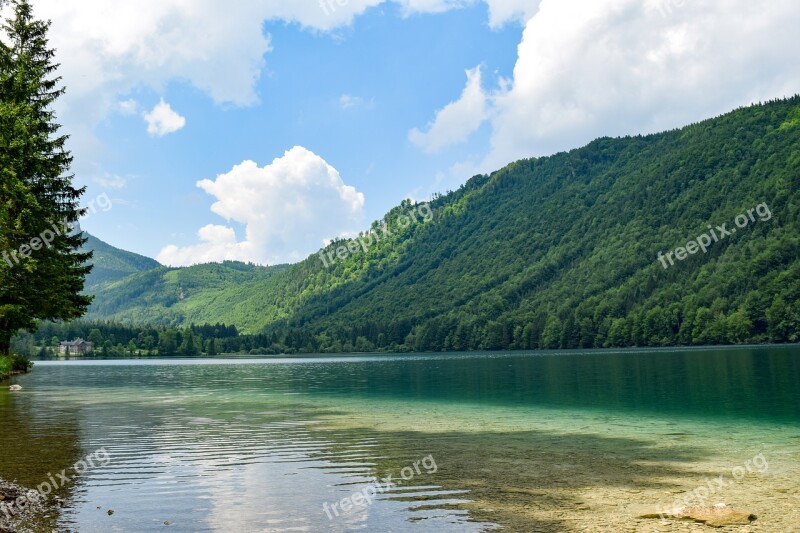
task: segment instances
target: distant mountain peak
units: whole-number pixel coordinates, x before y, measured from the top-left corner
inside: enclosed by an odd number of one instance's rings
[[[145,256],[117,248],[86,232],[82,232],[87,239],[83,249],[95,252],[91,261],[93,265],[92,272],[86,277],[85,292],[92,293],[100,287],[119,281],[131,275],[161,267],[160,263],[153,259]]]

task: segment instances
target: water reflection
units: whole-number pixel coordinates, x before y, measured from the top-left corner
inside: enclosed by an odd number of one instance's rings
[[[25,380],[25,390],[36,391],[31,397],[33,404],[44,405],[57,401],[71,406],[78,418],[83,442],[102,442],[112,459],[107,466],[87,472],[74,504],[62,517],[61,526],[87,532],[116,530],[144,532],[168,523],[173,531],[340,531],[437,527],[441,531],[477,531],[485,528],[468,520],[468,512],[445,507],[465,500],[427,479],[402,484],[402,491],[385,492],[373,503],[329,519],[322,505],[337,502],[366,486],[373,478],[401,472],[391,472],[381,449],[382,440],[352,432],[320,431],[315,427],[320,419],[337,414],[335,410],[302,404],[293,396],[255,390],[251,384],[240,388],[236,379],[224,378],[227,369],[217,368],[211,380],[207,369],[200,366],[193,377],[180,367],[90,367],[41,366]],[[422,501],[434,507],[414,510],[414,504]],[[49,431],[43,427],[39,438],[45,438]]]
[[[720,457],[740,464],[739,455],[753,456],[752,439],[758,437],[776,457],[785,456],[800,414],[800,365],[790,349],[714,351],[540,355],[373,357],[256,361],[194,361],[41,363],[32,374],[20,378],[24,393],[16,397],[0,391],[0,411],[10,430],[1,433],[0,442],[21,460],[1,459],[0,474],[34,486],[48,471],[58,471],[101,446],[110,454],[109,464],[89,471],[68,489],[74,503],[61,517],[60,526],[81,531],[151,531],[169,526],[171,531],[484,531],[499,523],[509,531],[572,531],[574,514],[588,511],[585,493],[600,494],[598,502],[615,501],[621,493],[660,501],[692,464],[697,479],[717,473],[706,464]],[[328,508],[368,489],[375,478],[399,478],[403,469],[429,455],[436,459],[436,472],[422,471],[400,485],[329,519]],[[781,464],[782,472],[799,472],[794,458]],[[757,434],[744,421],[751,418],[761,424]],[[724,446],[717,442],[721,431],[726,435]]]
[[[81,446],[77,409],[61,404],[41,405],[34,395],[25,390],[12,393],[5,386],[0,389],[0,451],[0,477],[8,481],[15,481],[26,488],[35,489],[40,485],[45,493],[52,491],[52,495],[70,502],[83,483],[82,477],[76,474],[72,467],[89,453]],[[45,515],[22,525],[36,531],[54,531],[58,518],[58,507],[52,506]]]

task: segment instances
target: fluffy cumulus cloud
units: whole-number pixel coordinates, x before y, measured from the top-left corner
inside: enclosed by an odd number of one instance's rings
[[[184,127],[186,123],[186,119],[182,116],[173,110],[169,104],[165,102],[162,98],[158,104],[156,104],[152,110],[143,114],[144,119],[148,125],[147,130],[150,135],[161,137],[168,134],[178,131]]]
[[[496,28],[510,21],[516,21],[524,23],[536,14],[541,0],[485,0],[489,8],[490,22],[490,26]]]
[[[741,0],[690,2],[675,0],[543,0],[537,14],[526,24],[510,89],[497,95],[490,162],[494,167],[516,158],[570,148],[602,135],[620,135],[669,129],[760,100],[793,94],[800,89],[800,47],[796,46],[797,30],[800,25],[800,4],[792,0],[778,0],[764,4]]]
[[[270,37],[264,30],[264,22],[272,20],[297,23],[312,30],[329,31],[347,25],[369,8],[383,4],[389,0],[239,0],[235,10],[223,2],[212,0],[117,0],[83,0],[78,4],[56,0],[37,0],[34,6],[37,16],[55,21],[50,32],[51,43],[57,50],[62,75],[69,85],[65,111],[84,114],[89,111],[87,119],[100,120],[116,104],[115,97],[142,85],[162,90],[170,80],[183,80],[206,92],[217,104],[250,105],[259,101],[254,86],[265,64],[264,56],[273,49]],[[472,4],[477,0],[394,0],[408,13],[435,13]],[[501,23],[530,10],[539,0],[487,0],[494,23]]]
[[[800,92],[800,47],[796,46],[797,30],[800,25],[800,4],[793,0],[758,3],[742,0],[711,0],[697,3],[675,0],[542,0],[533,11],[521,11],[515,2],[491,2],[492,13],[500,21],[519,16],[527,19],[512,80],[500,80],[486,94],[492,131],[489,154],[476,170],[490,171],[518,158],[546,154],[579,146],[599,136],[634,134],[672,128],[761,100],[790,95]],[[429,133],[440,134],[429,139],[417,136],[423,146],[445,146],[464,140],[463,130],[444,127],[443,112],[439,112]],[[450,106],[463,105],[463,96]]]
[[[488,7],[490,26],[519,23],[525,26],[511,79],[482,79],[480,68],[469,71],[466,88],[453,87],[454,101],[438,111],[431,110],[431,124],[410,134],[412,141],[428,152],[437,152],[467,139],[482,123],[488,121],[492,136],[485,160],[475,162],[476,170],[489,171],[517,158],[539,155],[578,146],[602,135],[622,135],[671,128],[753,102],[800,91],[800,49],[797,45],[800,5],[796,0],[753,1],[748,0],[483,0]],[[54,21],[50,35],[68,91],[57,110],[70,135],[78,168],[103,148],[93,130],[109,113],[138,114],[142,111],[127,95],[143,87],[162,93],[174,79],[193,85],[219,105],[249,106],[270,95],[258,95],[255,88],[273,44],[264,29],[264,21],[282,21],[325,32],[347,25],[371,7],[394,1],[408,14],[456,9],[482,0],[262,0],[237,0],[236,9],[216,0],[82,0],[76,3],[59,0],[36,0],[36,15]],[[230,234],[211,229],[202,237],[230,243]],[[99,170],[76,168],[77,173],[103,175]],[[353,107],[357,100],[341,100],[342,107]],[[474,65],[453,65],[460,70]]]
[[[489,9],[490,19],[490,25],[495,28],[511,21],[525,22],[537,11],[540,0],[484,0]],[[480,0],[395,0],[404,7],[404,11],[408,14],[419,13],[438,13],[479,3]]]
[[[104,150],[93,129],[112,112],[136,113],[135,101],[125,100],[121,105],[119,100],[135,89],[146,87],[161,93],[171,81],[178,80],[188,83],[204,92],[216,103],[222,105],[245,106],[256,104],[260,99],[254,87],[265,65],[265,57],[272,49],[271,37],[263,31],[266,20],[294,23],[316,31],[330,31],[347,25],[368,9],[391,0],[237,0],[235,10],[224,2],[213,0],[122,0],[82,0],[76,3],[59,0],[36,0],[34,7],[37,16],[54,21],[50,34],[51,44],[56,48],[60,71],[69,89],[65,97],[58,102],[58,116],[71,135],[71,147],[76,154],[77,172],[90,174],[98,170],[88,163]],[[438,12],[473,3],[479,0],[394,0],[408,14],[423,12]],[[509,11],[506,7],[499,8],[500,17],[495,17],[495,5],[523,3],[523,0],[488,0],[495,20],[502,21]]]
[[[428,131],[424,133],[414,128],[409,134],[410,141],[428,152],[433,153],[437,152],[448,146],[465,141],[485,121],[487,114],[486,103],[487,99],[481,85],[482,76],[480,66],[466,72],[467,78],[467,83],[459,100],[449,104],[437,112],[434,120],[428,127]]]
[[[199,243],[187,247],[167,246],[159,253],[158,260],[164,264],[178,266],[226,260],[248,261],[263,264],[272,264],[300,261],[332,237],[357,230],[363,219],[364,195],[351,186],[345,184],[337,170],[316,154],[302,147],[294,147],[268,165],[260,168],[254,161],[245,161],[213,180],[201,180],[197,186],[217,199],[210,210],[224,219],[243,224],[245,234],[242,240],[238,239],[234,228],[224,225],[208,225],[198,230]]]
[[[265,64],[265,55],[272,50],[271,38],[264,30],[264,22],[270,20],[296,22],[306,27],[326,31],[348,24],[359,14],[383,0],[349,0],[327,14],[316,0],[237,0],[235,10],[224,2],[212,0],[120,0],[82,0],[76,3],[59,0],[37,0],[34,4],[36,16],[54,21],[50,33],[50,43],[58,50],[56,59],[61,65],[60,73],[68,87],[65,97],[57,103],[59,118],[71,135],[71,147],[76,154],[76,170],[81,174],[100,172],[89,163],[105,150],[93,130],[111,113],[132,114],[136,112],[135,102],[126,99],[121,105],[120,99],[135,89],[146,88],[162,93],[171,81],[178,80],[188,83],[204,92],[218,105],[249,106],[260,101],[255,88]]]

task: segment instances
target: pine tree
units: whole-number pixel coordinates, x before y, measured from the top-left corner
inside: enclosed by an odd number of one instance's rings
[[[199,350],[195,339],[194,334],[189,328],[184,336],[183,341],[179,349],[180,355],[191,356],[195,356],[199,354],[200,350]]]
[[[78,251],[85,240],[81,234],[65,229],[75,224],[83,213],[78,202],[84,190],[74,188],[69,170],[72,159],[65,147],[67,136],[59,135],[52,104],[65,93],[55,72],[58,66],[53,62],[54,50],[48,48],[47,34],[49,22],[35,20],[29,0],[12,0],[13,15],[1,25],[6,38],[0,43],[0,231],[0,252],[4,252],[0,267],[0,355],[9,354],[11,337],[21,329],[34,330],[37,320],[69,320],[83,316],[92,300],[80,294],[90,267],[85,265],[92,255]]]
[[[216,356],[217,354],[216,341],[213,337],[207,341],[207,346],[206,351],[208,356]]]

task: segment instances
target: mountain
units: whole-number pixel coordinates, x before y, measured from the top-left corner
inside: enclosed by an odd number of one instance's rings
[[[377,222],[362,240],[338,241],[296,265],[275,267],[222,264],[179,269],[156,268],[99,287],[89,316],[132,323],[229,323],[248,333],[265,333],[281,346],[298,350],[400,349],[427,350],[586,347],[800,341],[800,96],[736,110],[720,117],[659,134],[612,139],[603,137],[578,150],[519,161],[489,175],[475,176],[459,189],[424,204],[402,203]]]
[[[247,307],[247,312],[240,314],[237,300],[246,288],[270,282],[273,277],[290,269],[288,265],[265,267],[237,262],[227,261],[221,264],[206,264],[183,268],[171,268],[162,266],[137,273],[101,287],[94,291],[95,299],[86,318],[91,319],[109,319],[125,323],[175,326],[193,323],[214,323],[221,322],[247,329],[254,329],[261,325],[257,307]]]
[[[89,234],[84,232],[87,242],[83,245],[84,250],[92,250],[94,254],[92,261],[94,267],[86,280],[85,289],[89,294],[110,283],[121,280],[130,275],[160,267],[159,263],[153,259],[116,248]]]

